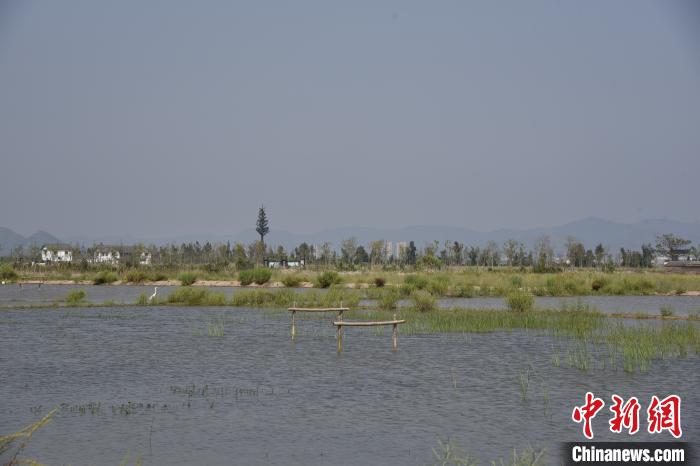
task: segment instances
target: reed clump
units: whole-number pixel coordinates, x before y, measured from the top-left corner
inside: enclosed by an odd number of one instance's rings
[[[299,286],[303,282],[309,281],[306,276],[296,273],[292,274],[287,274],[282,278],[282,282],[285,287],[291,288],[295,288]]]
[[[222,306],[227,304],[225,294],[218,292],[213,292],[205,288],[193,287],[184,287],[177,289],[167,296],[166,301],[169,304],[175,304],[187,306]]]
[[[0,263],[0,279],[9,281],[16,280],[18,276],[17,272],[8,264],[4,263]]]
[[[435,297],[431,294],[427,292],[421,290],[415,292],[411,294],[410,299],[412,303],[412,309],[419,312],[423,313],[435,310],[436,308],[436,301]]]
[[[118,280],[117,273],[110,271],[102,271],[93,279],[93,284],[97,285],[110,284]]]
[[[348,307],[354,307],[358,305],[360,300],[360,295],[357,291],[333,288],[327,292],[320,292],[313,290],[297,293],[291,290],[284,289],[276,290],[243,290],[235,292],[231,300],[231,305],[239,307],[276,307],[280,308],[296,306],[299,307],[337,307],[341,305]]]
[[[178,276],[178,280],[180,281],[182,286],[189,286],[195,283],[197,279],[198,278],[196,273],[192,272],[183,272]]]
[[[77,306],[83,303],[86,297],[86,292],[83,290],[74,290],[69,292],[65,299],[67,306]]]
[[[337,272],[331,271],[324,271],[316,278],[315,286],[319,288],[327,288],[333,285],[338,284],[342,281],[340,276]]]
[[[0,456],[14,448],[14,450],[10,455],[7,465],[32,464],[36,465],[41,464],[33,459],[20,459],[19,457],[36,431],[48,424],[52,420],[53,416],[58,410],[58,408],[54,408],[38,421],[14,433],[6,435],[0,435]]]
[[[532,310],[534,306],[534,298],[532,294],[526,291],[517,289],[508,293],[506,300],[507,305],[509,309],[513,311],[524,312]]]
[[[255,269],[250,269],[239,272],[239,280],[242,286],[247,286],[254,283],[258,285],[262,285],[270,281],[272,275],[272,271],[267,268],[253,268]]]
[[[608,331],[601,337],[607,345],[611,358],[621,359],[623,368],[626,372],[647,371],[652,360],[676,357],[686,358],[690,351],[700,355],[700,332],[695,325],[666,322],[662,325],[641,325],[625,326],[621,324],[610,326]]]
[[[400,296],[393,290],[389,291],[382,294],[377,301],[378,308],[382,310],[393,310],[397,309]]]

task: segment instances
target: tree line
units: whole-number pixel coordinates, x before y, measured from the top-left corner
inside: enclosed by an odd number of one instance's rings
[[[684,254],[697,257],[700,248],[690,246],[690,241],[671,235],[662,235],[657,238],[656,245],[644,244],[637,250],[623,248],[616,254],[599,244],[592,248],[586,248],[582,242],[573,237],[566,238],[563,257],[556,255],[549,236],[540,236],[529,249],[522,242],[511,239],[501,244],[491,241],[482,246],[468,246],[458,241],[432,241],[419,246],[412,240],[402,247],[388,252],[385,240],[379,240],[363,245],[354,237],[343,240],[338,251],[329,241],[318,246],[304,242],[289,251],[282,246],[271,247],[260,240],[246,244],[239,242],[232,243],[191,242],[158,246],[137,245],[131,248],[133,253],[123,261],[126,266],[137,266],[140,252],[149,252],[152,265],[175,267],[182,266],[207,266],[213,269],[233,266],[240,270],[262,264],[266,261],[303,260],[307,266],[321,266],[351,269],[359,267],[395,266],[402,267],[439,268],[445,266],[532,267],[539,272],[564,268],[581,268],[600,267],[608,265],[636,268],[653,267],[655,255],[663,255],[674,261]],[[9,255],[15,262],[40,261],[40,249],[35,246],[28,248],[18,247]],[[90,263],[97,246],[83,248],[76,246],[74,250],[74,263]]]

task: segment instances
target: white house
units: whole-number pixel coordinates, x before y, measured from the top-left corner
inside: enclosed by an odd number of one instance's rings
[[[384,244],[384,253],[386,260],[391,260],[394,256],[394,251],[393,242],[391,241],[385,241]]]
[[[116,265],[122,261],[127,261],[131,256],[137,252],[136,248],[132,246],[111,246],[99,245],[94,248],[93,259],[93,263],[104,263]],[[151,265],[151,255],[148,251],[142,250],[140,251],[138,261],[140,265]]]
[[[304,259],[279,260],[271,260],[265,259],[265,263],[267,267],[272,268],[300,268],[304,267],[305,263]]]
[[[100,263],[117,264],[120,258],[120,254],[119,250],[115,247],[105,246],[99,246],[95,248],[93,256],[93,263]]]
[[[41,258],[44,263],[58,262],[59,263],[68,263],[73,261],[73,249],[70,245],[62,244],[47,244],[42,247],[41,252]]]

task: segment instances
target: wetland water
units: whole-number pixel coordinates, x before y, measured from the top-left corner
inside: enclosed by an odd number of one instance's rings
[[[687,358],[654,361],[648,373],[627,373],[619,368],[581,370],[551,363],[552,348],[561,343],[551,337],[520,331],[485,334],[399,335],[399,350],[392,353],[389,330],[382,334],[368,329],[346,329],[343,354],[336,354],[335,334],[328,318],[300,318],[297,342],[290,341],[288,312],[232,308],[121,307],[6,311],[0,313],[0,433],[12,432],[37,419],[54,406],[62,406],[53,421],[35,434],[24,456],[50,464],[118,464],[128,452],[141,455],[144,464],[296,464],[300,465],[429,464],[438,439],[449,438],[485,463],[527,446],[549,449],[549,464],[559,464],[558,442],[582,440],[581,427],[570,420],[572,406],[581,403],[587,390],[609,402],[611,393],[638,397],[645,408],[651,395],[681,395],[684,440],[700,437],[699,360],[693,351]],[[596,440],[621,440],[607,430],[607,411],[593,419]],[[523,370],[532,373],[524,402],[518,380]],[[672,440],[670,434],[651,435],[640,431],[633,440]],[[207,323],[223,324],[223,337],[208,336]]]
[[[153,292],[153,286],[130,285],[110,285],[106,286],[90,285],[44,285],[40,287],[34,284],[24,285],[21,289],[17,284],[0,286],[0,306],[48,304],[64,300],[68,293],[74,290],[83,290],[87,293],[86,300],[95,303],[110,301],[117,303],[134,303],[143,292],[148,296]],[[700,313],[700,296],[583,296],[579,297],[535,297],[535,307],[558,309],[564,303],[575,303],[579,300],[602,312],[613,313],[639,312],[658,315],[662,307],[669,307],[675,315],[686,316],[692,313]],[[438,300],[440,307],[461,307],[475,309],[506,309],[505,298],[475,297],[476,298],[448,298]],[[212,291],[224,293],[228,297],[237,292],[252,288],[230,287],[207,287]],[[165,286],[157,288],[160,299],[179,287]],[[311,289],[301,288],[295,292],[307,292]],[[401,301],[401,305],[409,305],[410,301]],[[323,292],[327,290],[314,290]]]

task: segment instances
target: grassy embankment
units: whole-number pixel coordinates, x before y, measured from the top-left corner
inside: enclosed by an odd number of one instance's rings
[[[339,283],[348,288],[381,288],[394,289],[405,297],[417,290],[424,290],[437,297],[505,297],[512,289],[523,289],[536,296],[630,295],[681,294],[688,292],[700,292],[700,274],[669,273],[657,270],[620,270],[610,273],[605,273],[595,270],[579,270],[551,273],[541,273],[505,267],[492,269],[473,267],[459,267],[436,271],[405,272],[401,271],[373,271],[351,272],[319,271],[306,270],[299,272],[280,270],[257,269],[237,271],[228,269],[212,270],[205,268],[171,268],[143,267],[138,269],[120,268],[95,268],[82,272],[59,267],[12,270],[8,269],[3,272],[6,281],[47,281],[58,280],[83,284],[150,284],[163,283],[189,285],[221,284],[251,286],[275,286],[288,287],[311,286],[320,288]]]

